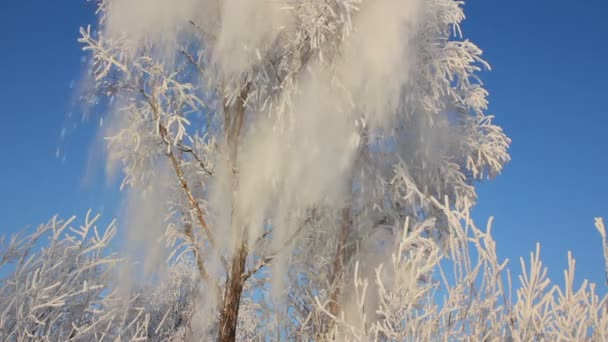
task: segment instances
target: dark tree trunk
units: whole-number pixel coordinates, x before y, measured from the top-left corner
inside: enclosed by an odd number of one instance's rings
[[[246,229],[238,235],[241,239],[237,243],[237,247],[231,259],[230,274],[226,281],[219,324],[219,331],[218,336],[220,342],[231,342],[236,340],[236,336],[240,303],[245,279],[243,275],[248,254],[248,250],[246,240]],[[238,194],[238,177],[237,163],[239,142],[245,117],[245,104],[250,88],[250,84],[246,83],[241,91],[239,100],[231,107],[224,103],[225,126],[226,141],[228,146],[228,154],[229,162],[232,168],[232,203],[233,207],[232,218],[232,229],[236,231],[242,229],[235,205]]]
[[[354,200],[353,186],[355,179],[355,171],[360,163],[364,162],[368,140],[367,139],[367,132],[365,128],[361,133],[361,137],[363,142],[358,152],[348,184],[348,189],[350,198],[341,211],[341,222],[333,268],[333,272],[331,282],[333,289],[330,295],[330,303],[329,312],[336,317],[340,312],[339,298],[341,294],[344,280],[345,265],[351,260],[353,249],[347,245],[352,231],[353,221],[352,204]]]
[[[241,244],[241,246],[232,259],[231,272],[226,284],[223,306],[220,317],[219,336],[219,342],[231,342],[236,340],[236,335],[238,320],[238,315],[243,288],[244,283],[242,275],[245,269],[245,263],[247,256],[247,248],[245,244]]]

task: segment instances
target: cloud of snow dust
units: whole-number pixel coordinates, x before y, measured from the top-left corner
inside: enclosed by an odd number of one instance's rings
[[[221,27],[212,30],[217,36],[217,40],[214,53],[214,58],[216,62],[222,69],[225,75],[238,75],[251,69],[252,65],[258,61],[257,53],[262,53],[268,50],[283,28],[290,24],[291,20],[286,11],[281,8],[285,5],[280,1],[254,0],[243,1],[239,0],[226,0],[221,2],[219,13],[221,17]]]
[[[301,224],[302,218],[292,215],[295,209],[312,207],[321,203],[338,208],[345,204],[352,174],[352,166],[357,154],[363,114],[369,129],[386,128],[391,126],[402,88],[409,81],[410,69],[415,63],[412,42],[420,7],[419,1],[364,1],[354,19],[352,33],[345,42],[332,66],[335,74],[329,74],[321,64],[313,64],[309,73],[299,81],[298,92],[285,99],[292,107],[289,123],[292,127],[286,130],[277,129],[276,122],[261,115],[244,142],[239,161],[240,178],[239,193],[237,205],[241,214],[251,222],[250,241],[261,235],[261,219],[270,216],[277,228],[273,237],[273,248],[277,251]],[[284,264],[280,258],[272,264],[277,274],[285,274]],[[334,85],[340,83],[341,90]],[[274,277],[278,282],[282,277]]]
[[[105,33],[112,37],[127,35],[131,40],[139,41],[146,38],[157,41],[164,42],[175,39],[178,29],[187,24],[189,20],[193,20],[199,17],[197,14],[201,9],[201,4],[206,1],[194,0],[174,0],[170,1],[160,0],[113,0],[108,2],[108,7],[105,19]]]
[[[289,114],[279,126],[277,113],[250,113],[239,153],[239,190],[234,205],[241,221],[248,223],[251,242],[261,234],[264,220],[271,217],[275,228],[273,240],[277,249],[300,224],[294,217],[294,210],[310,207],[314,204],[325,203],[339,208],[347,198],[353,162],[357,154],[363,115],[370,130],[390,128],[404,87],[410,82],[411,70],[415,65],[416,52],[413,43],[418,28],[423,0],[363,0],[353,16],[351,33],[336,49],[329,68],[325,63],[310,63],[309,71],[297,80],[297,91],[288,92],[276,101],[275,112],[287,107]],[[295,25],[295,18],[285,8],[291,1],[243,0],[110,0],[105,19],[105,32],[110,35],[126,35],[135,41],[150,40],[169,51],[173,49],[185,24],[191,19],[203,28],[214,42],[212,60],[226,78],[246,72],[271,48],[282,32]],[[159,204],[165,204],[162,187],[133,197],[128,210],[134,237],[143,243],[160,232],[162,221]],[[208,201],[218,215],[208,218],[227,248],[239,235],[241,231],[229,231],[232,210],[230,204],[231,169],[219,166],[215,183]],[[155,186],[174,180],[159,179],[154,181]],[[157,256],[152,253],[151,262],[157,262]],[[277,272],[284,272],[278,261]]]
[[[154,181],[143,187],[132,187],[127,190],[122,210],[120,223],[127,228],[124,242],[124,247],[128,261],[119,272],[121,289],[127,291],[139,285],[142,279],[152,279],[156,281],[163,281],[167,275],[166,262],[168,253],[164,247],[164,237],[167,225],[166,219],[167,215],[166,208],[166,202],[173,194],[171,187],[174,179],[168,164],[160,162],[158,166]]]
[[[379,127],[384,128],[392,124],[392,116],[395,112],[399,103],[401,90],[410,80],[411,72],[417,61],[413,43],[421,15],[422,0],[385,0],[383,1],[363,1],[358,14],[354,20],[355,32],[347,42],[340,62],[339,73],[345,85],[352,95],[356,108],[365,113],[370,125],[374,128]]]
[[[333,75],[319,63],[310,66],[312,72],[306,74],[299,80],[298,91],[285,97],[286,106],[290,106],[291,112],[287,125],[292,125],[287,129],[277,128],[276,119],[268,119],[266,115],[259,115],[249,131],[239,155],[240,178],[238,204],[239,209],[244,217],[261,219],[268,215],[268,210],[274,210],[277,221],[284,221],[289,217],[294,208],[302,208],[315,203],[343,203],[352,163],[357,153],[363,113],[371,129],[389,127],[398,104],[400,90],[409,81],[410,69],[415,62],[410,42],[413,38],[420,5],[418,1],[391,1],[364,1],[359,12],[354,16],[353,31],[339,51],[339,57],[332,63]],[[275,242],[282,243],[292,230],[297,228],[297,222],[284,222],[286,229],[280,229]],[[234,67],[230,59],[217,61],[228,69]],[[261,233],[253,229],[251,239]],[[336,82],[340,83],[340,88],[336,89]],[[251,226],[261,228],[260,223]]]

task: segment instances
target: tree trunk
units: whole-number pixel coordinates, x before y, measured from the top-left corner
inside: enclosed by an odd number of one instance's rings
[[[248,251],[246,240],[246,230],[237,234],[240,238],[232,258],[230,268],[230,274],[226,281],[223,301],[219,324],[219,330],[218,337],[220,342],[231,342],[236,340],[236,336],[240,303],[245,279],[243,277]],[[248,83],[243,86],[239,98],[233,106],[229,106],[224,102],[225,128],[226,140],[228,148],[228,153],[229,163],[231,167],[232,189],[232,231],[242,230],[236,206],[238,193],[238,164],[237,164],[239,141],[244,121],[245,111],[245,104],[250,88],[250,84]]]
[[[344,280],[344,269],[352,255],[352,249],[347,246],[348,240],[352,230],[353,221],[352,204],[354,200],[353,185],[355,176],[354,173],[357,168],[358,164],[364,161],[368,140],[367,130],[365,127],[361,133],[362,143],[358,152],[348,184],[348,189],[350,193],[348,202],[341,211],[341,223],[333,269],[332,279],[331,283],[333,287],[330,297],[330,304],[329,311],[333,316],[338,316],[340,310],[339,299]]]
[[[247,247],[245,243],[242,243],[240,247],[232,259],[231,272],[226,284],[223,306],[221,313],[219,331],[219,342],[231,342],[236,340],[236,335],[238,320],[238,314],[240,305],[240,301],[244,284],[242,276],[245,269],[245,263],[247,256]]]

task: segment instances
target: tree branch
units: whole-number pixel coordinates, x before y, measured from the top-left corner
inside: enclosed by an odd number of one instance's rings
[[[284,241],[283,245],[280,249],[273,253],[263,258],[251,269],[246,273],[245,272],[242,276],[243,281],[245,281],[256,273],[262,268],[268,264],[273,261],[276,256],[285,250],[295,239],[301,232],[305,226],[311,222],[314,217],[314,213],[304,221],[300,226],[289,238]],[[262,239],[270,233],[270,231],[266,231],[261,237],[256,240],[256,244],[260,239]]]
[[[205,164],[199,156],[195,153],[191,147],[180,144],[179,144],[175,147],[180,151],[185,153],[189,153],[198,163],[201,167],[209,176],[213,176],[213,171],[210,170]]]
[[[188,20],[188,23],[192,25],[194,27],[202,34],[204,38],[211,41],[215,41],[217,40],[216,36],[208,32],[199,25],[192,20]]]
[[[203,229],[212,248],[218,255],[218,256],[227,269],[227,262],[219,252],[216,242],[212,233],[206,222],[203,212],[198,202],[194,197],[188,184],[182,169],[177,159],[170,148],[167,153],[182,189],[186,195],[191,206],[195,211],[199,223]],[[154,119],[158,121],[160,120],[160,114],[156,104],[142,88],[140,91],[150,106],[154,114]],[[171,146],[167,138],[167,129],[163,124],[159,122],[159,130],[161,138],[166,145]],[[208,272],[206,270],[202,261],[197,259],[197,265],[203,277],[208,276]],[[196,246],[194,236],[190,227],[190,233],[189,238],[194,247]],[[197,250],[197,255],[201,255],[200,254]]]
[[[196,67],[199,73],[199,74],[203,75],[204,71],[204,70],[197,61],[195,61],[193,56],[187,51],[185,49],[181,49],[180,51],[189,61],[192,64]]]

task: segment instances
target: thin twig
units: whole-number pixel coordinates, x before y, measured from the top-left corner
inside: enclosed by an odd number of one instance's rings
[[[203,212],[198,202],[193,196],[182,169],[177,159],[170,148],[167,153],[176,174],[179,182],[184,192],[188,198],[190,204],[195,211],[199,223],[205,232],[208,239],[213,250],[216,251],[223,264],[227,267],[227,262],[219,252],[213,235],[205,220]],[[142,88],[141,93],[147,101],[153,111],[155,117],[154,119],[158,121],[160,116],[157,106],[144,90]],[[161,137],[165,144],[170,144],[167,139],[167,131],[165,126],[159,123],[159,130]],[[202,276],[208,276],[208,274],[201,259],[201,264],[197,259],[197,263]],[[195,241],[192,231],[189,237],[194,247]]]
[[[313,220],[313,215],[305,220],[293,234],[287,239],[283,243],[281,248],[275,252],[263,258],[251,269],[248,272],[243,274],[242,277],[243,281],[245,281],[256,273],[262,268],[268,264],[273,261],[276,256],[285,250],[295,239],[302,231],[305,226]],[[265,232],[261,238],[266,236],[271,232]]]

